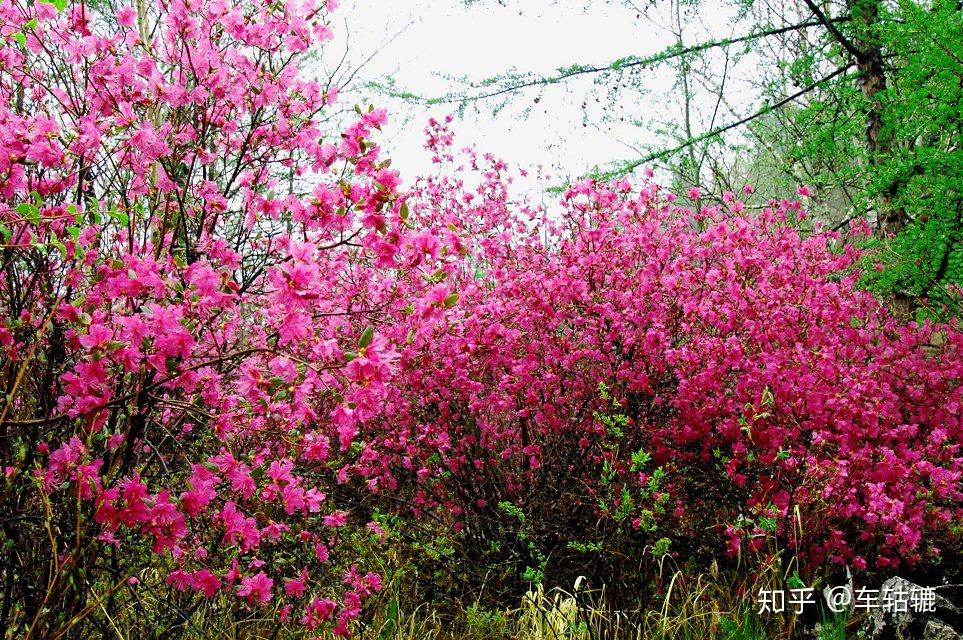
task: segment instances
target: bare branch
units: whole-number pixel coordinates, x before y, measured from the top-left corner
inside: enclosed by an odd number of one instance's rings
[[[643,58],[633,59],[623,62],[618,61],[606,66],[593,66],[579,67],[561,72],[556,75],[529,80],[488,92],[469,96],[459,96],[415,100],[427,104],[454,104],[487,99],[533,87],[551,85],[578,76],[603,73],[653,65],[690,54],[733,45],[749,41],[822,25],[822,21],[814,20],[767,30],[751,32],[742,36],[709,41],[686,47],[673,46],[654,55]],[[845,22],[851,19],[847,16],[831,19],[830,22]]]
[[[632,162],[623,167],[620,171],[627,173],[644,164],[670,156],[678,152],[730,130],[746,124],[786,105],[832,79],[844,73],[852,67],[855,63],[849,63],[830,74],[804,87],[798,91],[786,97],[771,105],[766,105],[752,114],[733,122],[706,132],[696,137],[690,139],[675,147],[652,154],[646,157]]]

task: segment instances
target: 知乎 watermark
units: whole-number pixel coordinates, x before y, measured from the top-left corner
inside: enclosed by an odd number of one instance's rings
[[[885,612],[895,613],[912,611],[916,613],[934,612],[936,604],[936,591],[934,587],[922,587],[914,585],[908,589],[900,585],[878,589],[861,588],[854,590],[848,585],[829,587],[823,591],[827,606],[833,612],[843,612],[851,606],[857,610],[881,609]],[[760,589],[756,602],[759,606],[758,614],[787,612],[787,607],[796,614],[801,614],[808,605],[816,603],[816,593],[812,587],[783,590],[774,590]]]

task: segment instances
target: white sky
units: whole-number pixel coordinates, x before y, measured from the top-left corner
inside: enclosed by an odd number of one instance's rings
[[[460,0],[343,0],[334,20],[335,42],[327,44],[325,59],[338,59],[348,43],[348,59],[353,68],[376,51],[374,58],[361,68],[344,100],[350,104],[363,98],[388,108],[390,122],[381,139],[393,166],[409,177],[430,169],[421,134],[429,116],[453,113],[457,106],[416,107],[359,89],[364,81],[392,75],[398,89],[429,97],[442,95],[457,85],[445,75],[478,80],[512,71],[549,73],[573,63],[605,65],[623,56],[654,54],[673,43],[671,34],[616,0],[500,0],[480,0],[469,8]],[[592,87],[590,75],[550,88],[536,105],[533,101],[537,92],[520,93],[506,110],[493,115],[493,102],[482,103],[479,110],[469,108],[454,124],[457,146],[474,144],[501,157],[514,166],[533,168],[540,164],[557,176],[575,176],[616,159],[635,159],[641,154],[629,145],[656,139],[631,124],[596,125],[597,117],[583,127],[582,99]],[[701,11],[700,19],[713,19],[715,24],[694,23],[686,26],[686,43],[732,34],[726,12]],[[645,84],[657,92],[671,91],[672,70],[646,71]],[[667,106],[655,101],[621,105],[629,115],[657,114]]]

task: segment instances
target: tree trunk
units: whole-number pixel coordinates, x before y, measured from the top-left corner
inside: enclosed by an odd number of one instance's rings
[[[871,168],[877,167],[885,154],[892,148],[883,129],[883,106],[880,94],[887,89],[887,81],[882,50],[876,32],[882,0],[846,0],[856,32],[854,44],[859,53],[856,64],[862,78],[862,92],[869,106],[866,117],[866,148]],[[885,237],[902,231],[906,225],[905,211],[893,204],[895,184],[886,188],[879,198],[876,225],[877,234]]]

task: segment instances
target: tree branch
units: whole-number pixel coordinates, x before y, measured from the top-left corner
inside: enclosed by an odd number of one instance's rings
[[[691,54],[715,48],[724,47],[748,41],[812,27],[823,25],[822,20],[814,20],[763,31],[758,31],[734,38],[714,40],[686,47],[673,46],[652,56],[624,61],[616,61],[606,66],[597,66],[579,67],[565,71],[553,76],[539,78],[522,82],[489,92],[468,96],[435,98],[428,99],[415,98],[423,104],[451,104],[482,100],[533,87],[554,84],[578,76],[589,74],[595,74],[647,66]],[[851,19],[847,16],[827,20],[831,24],[837,22],[845,22]]]
[[[805,3],[817,18],[830,32],[837,41],[857,60],[862,60],[865,56],[850,40],[845,37],[813,0],[804,0]]]
[[[855,63],[849,63],[830,74],[814,82],[771,105],[766,105],[752,114],[740,119],[709,131],[688,140],[673,148],[655,153],[625,165],[619,173],[627,173],[644,164],[664,158],[720,134],[748,123],[771,112],[780,108],[811,91],[820,85],[844,73],[852,67]]]

